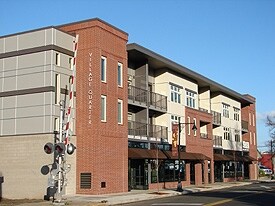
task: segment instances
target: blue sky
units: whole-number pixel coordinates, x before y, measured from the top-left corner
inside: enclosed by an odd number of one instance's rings
[[[275,114],[275,0],[269,0],[43,0],[1,0],[0,25],[0,36],[47,26],[63,24],[97,17],[123,30],[129,34],[129,43],[135,42],[201,74],[242,94],[249,93],[257,98],[257,127],[258,145],[262,147],[269,138],[269,130],[265,126],[264,119],[267,114]],[[260,151],[268,148],[260,147]]]

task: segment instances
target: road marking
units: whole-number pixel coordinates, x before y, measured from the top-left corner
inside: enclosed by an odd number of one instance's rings
[[[201,206],[204,204],[202,203],[156,203],[152,204],[152,206]]]
[[[260,187],[267,189],[271,189],[271,187],[262,185]]]
[[[254,193],[252,194],[248,194],[239,196],[232,198],[230,198],[226,199],[211,203],[204,205],[207,206],[213,206],[222,204],[233,201],[235,199],[236,199],[248,196],[255,195]]]

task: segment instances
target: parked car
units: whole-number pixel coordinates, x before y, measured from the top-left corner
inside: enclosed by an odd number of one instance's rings
[[[266,175],[272,175],[272,170],[262,165],[259,165],[259,172],[263,172],[265,176]]]

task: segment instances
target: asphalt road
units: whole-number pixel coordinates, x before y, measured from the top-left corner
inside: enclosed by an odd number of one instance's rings
[[[201,205],[208,206],[217,206],[215,205],[224,206],[240,206],[244,205],[263,206],[275,206],[275,182],[271,183],[256,183],[244,186],[241,186],[205,192],[193,193],[165,198],[150,200],[128,204],[124,204],[124,206],[197,206]]]

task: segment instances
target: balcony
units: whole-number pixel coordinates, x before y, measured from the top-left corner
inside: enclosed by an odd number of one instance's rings
[[[168,127],[161,126],[159,125],[155,125],[143,123],[132,121],[128,121],[128,136],[129,138],[146,140],[157,141],[163,139],[168,139]]]
[[[247,133],[248,131],[248,122],[243,120],[241,121],[242,129],[242,133]]]
[[[213,111],[211,111],[211,113],[213,116],[213,124],[217,126],[221,126],[221,113]]]
[[[199,108],[200,111],[208,113],[208,110],[200,107]]]
[[[149,106],[159,110],[166,111],[167,111],[167,97],[163,95],[153,92],[149,92],[150,96]]]
[[[222,136],[214,135],[213,136],[213,147],[218,148],[222,148]]]
[[[200,133],[200,138],[207,139],[208,138],[208,134],[204,133]]]
[[[148,91],[144,89],[129,85],[128,88],[128,102],[129,104],[133,104],[139,106],[145,107],[150,106],[150,109],[152,109],[156,110],[160,112],[166,112],[167,110],[167,97],[163,95],[153,92]]]
[[[147,96],[148,98],[147,92],[148,94],[147,90],[132,86],[128,86],[128,100],[131,100],[131,103],[139,105],[146,106],[147,104]]]

